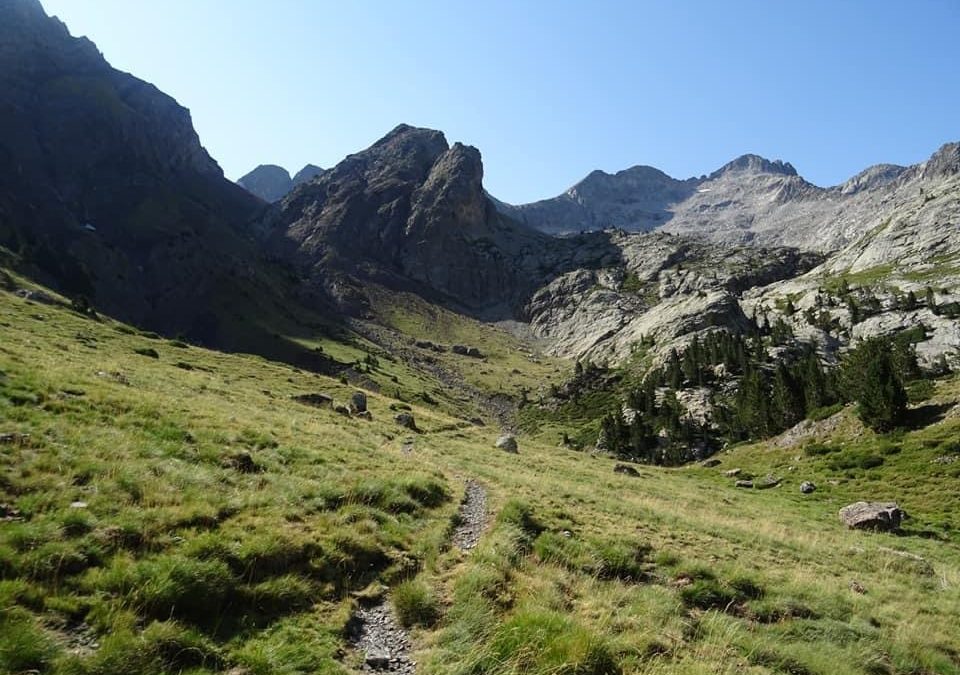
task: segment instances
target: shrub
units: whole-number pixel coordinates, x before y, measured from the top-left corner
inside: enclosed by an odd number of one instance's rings
[[[439,620],[440,614],[439,604],[432,590],[424,582],[413,579],[406,581],[395,587],[391,594],[391,599],[399,620],[406,627],[418,626],[431,627]]]
[[[147,347],[145,348],[134,348],[134,353],[144,356],[155,359],[159,359],[159,354],[156,349]]]

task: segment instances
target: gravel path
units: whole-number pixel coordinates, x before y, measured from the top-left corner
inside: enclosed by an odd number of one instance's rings
[[[417,665],[410,657],[411,646],[408,632],[398,623],[388,598],[375,605],[359,609],[348,627],[349,639],[355,648],[364,654],[364,661],[360,672],[395,673],[403,675],[415,675]],[[460,522],[452,536],[453,543],[462,550],[469,550],[476,546],[487,522],[486,490],[475,480],[467,480],[465,494],[459,510]]]
[[[486,490],[477,482],[473,480],[467,480],[465,495],[459,511],[460,523],[456,528],[452,537],[453,543],[462,550],[469,550],[476,546],[487,523],[488,516],[487,509]]]
[[[364,662],[361,668],[361,672],[398,673],[404,675],[414,675],[416,671],[415,662],[410,659],[410,651],[411,647],[408,633],[400,626],[387,599],[374,606],[360,609],[353,619],[350,631],[351,643],[364,654]]]

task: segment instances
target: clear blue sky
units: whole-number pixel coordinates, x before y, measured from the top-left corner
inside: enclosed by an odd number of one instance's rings
[[[923,160],[944,142],[960,138],[960,0],[939,0],[643,1],[501,0],[382,0],[44,0],[45,9],[65,20],[74,35],[89,35],[113,65],[156,84],[190,109],[204,145],[234,179],[260,163],[276,163],[295,171],[309,161],[327,167],[374,141],[400,122],[442,129],[449,139],[476,145],[483,153],[488,191],[514,203],[556,195],[597,167],[611,172],[636,164],[651,164],[679,178],[710,172],[739,154],[751,152],[792,162],[801,174],[819,185],[835,184],[875,162],[912,163]]]

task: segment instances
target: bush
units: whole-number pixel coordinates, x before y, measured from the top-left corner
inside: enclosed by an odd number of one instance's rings
[[[440,616],[439,604],[432,590],[424,582],[413,579],[406,581],[396,586],[391,594],[391,599],[398,618],[405,627],[419,626],[430,627],[436,624]]]
[[[134,353],[144,356],[155,359],[159,359],[159,354],[156,349],[147,347],[148,348],[134,348]]]

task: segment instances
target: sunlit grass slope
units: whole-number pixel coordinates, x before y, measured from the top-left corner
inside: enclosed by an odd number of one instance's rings
[[[348,673],[360,663],[346,641],[346,624],[359,597],[400,586],[395,600],[411,619],[417,662],[425,673],[947,673],[960,672],[960,556],[956,536],[957,464],[934,463],[960,431],[956,417],[886,440],[852,429],[828,452],[749,445],[724,452],[719,468],[640,469],[640,478],[614,474],[612,460],[560,448],[555,433],[521,437],[518,456],[493,449],[498,429],[471,425],[438,407],[410,401],[421,434],[402,429],[392,421],[399,403],[388,388],[368,395],[373,420],[349,418],[291,400],[297,394],[321,392],[345,403],[355,387],[254,357],[221,354],[152,337],[107,320],[96,321],[63,308],[31,303],[0,289],[0,434],[14,434],[0,448],[0,671],[75,673]],[[465,555],[445,543],[467,477],[487,486],[493,519],[477,550]],[[855,499],[897,499],[912,517],[903,536],[847,531],[837,520],[838,507]],[[470,334],[418,335],[419,323],[399,326],[413,337],[476,343],[533,382],[558,366],[521,357],[507,335],[469,323]],[[735,468],[785,477],[782,488],[738,491],[720,471]],[[420,388],[423,375],[397,364],[398,386]],[[936,394],[945,405],[956,396],[956,382],[942,382]],[[855,457],[872,452],[885,461],[868,469]],[[817,492],[802,496],[799,481],[817,481]],[[489,387],[480,371],[470,383]]]

